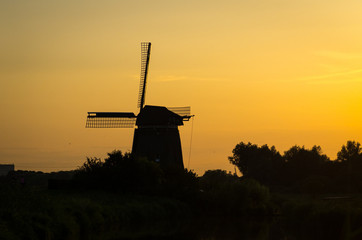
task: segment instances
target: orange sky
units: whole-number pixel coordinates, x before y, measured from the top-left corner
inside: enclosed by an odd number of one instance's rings
[[[362,2],[333,0],[323,1],[303,0],[299,1],[279,0],[241,1],[232,0],[220,1],[65,1],[58,2],[42,1],[20,2],[5,0],[0,2],[0,111],[0,163],[15,163],[15,168],[45,171],[71,170],[81,165],[87,156],[103,157],[113,149],[132,150],[133,129],[85,129],[87,111],[137,111],[137,105],[140,64],[140,41],[152,41],[151,59],[146,104],[173,106],[190,106],[194,115],[190,168],[201,174],[208,169],[220,168],[234,171],[227,159],[235,145],[240,141],[272,145],[282,152],[296,144],[305,146],[320,145],[325,153],[333,159],[340,148],[348,140],[362,141],[362,97],[360,93],[362,89]],[[188,167],[192,121],[181,128],[185,165]]]

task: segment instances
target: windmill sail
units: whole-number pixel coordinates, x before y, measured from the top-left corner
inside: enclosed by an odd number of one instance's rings
[[[191,107],[189,106],[185,106],[187,107],[167,107],[167,109],[177,114],[183,118],[183,120],[187,121],[193,116],[189,113],[191,112]]]
[[[140,85],[139,92],[138,107],[142,109],[144,105],[145,99],[146,84],[148,71],[149,63],[150,56],[151,44],[150,42],[142,42],[141,45],[141,70]]]
[[[88,112],[88,114],[86,124],[86,128],[132,128],[135,126],[136,118],[135,114],[130,112]]]
[[[181,116],[185,116],[190,115],[191,107],[189,106],[185,106],[187,107],[167,107],[167,109]]]

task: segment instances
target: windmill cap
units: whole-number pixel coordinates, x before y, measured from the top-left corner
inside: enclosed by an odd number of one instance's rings
[[[179,115],[169,110],[165,107],[161,106],[154,106],[146,105],[140,112],[137,117],[136,125],[139,126],[176,126],[183,125],[183,118]]]

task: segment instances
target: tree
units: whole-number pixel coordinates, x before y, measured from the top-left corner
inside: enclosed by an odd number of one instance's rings
[[[205,171],[204,175],[200,178],[200,187],[204,190],[208,190],[222,186],[226,183],[230,184],[231,183],[236,181],[240,181],[238,176],[226,172],[225,170],[218,169],[216,170],[209,170]]]
[[[198,191],[198,182],[196,173],[192,171],[184,169],[174,169],[176,168],[165,169],[161,168],[160,164],[154,161],[150,161],[146,158],[134,158],[131,153],[122,153],[120,150],[116,150],[108,154],[108,157],[103,160],[96,158],[87,158],[87,160],[76,172],[75,179],[82,187],[94,189],[98,189],[115,190],[128,193],[159,194],[167,194],[175,196],[187,197],[192,194]]]
[[[284,157],[286,161],[292,164],[303,165],[305,166],[309,164],[312,165],[319,165],[324,163],[330,160],[327,155],[323,154],[320,146],[318,146],[314,145],[311,149],[306,149],[303,145],[302,147],[295,145],[288,150],[284,152]]]
[[[295,145],[288,150],[284,152],[283,158],[285,159],[286,165],[285,172],[287,180],[291,183],[295,183],[295,181],[299,181],[304,179],[310,176],[317,176],[324,175],[325,165],[331,160],[324,154],[323,154],[320,146],[314,146],[310,149],[306,149],[303,145],[302,147]]]
[[[87,160],[77,171],[75,175],[75,179],[81,182],[84,187],[89,188],[118,190],[125,192],[131,192],[148,191],[158,186],[163,180],[163,172],[158,163],[140,158],[134,159],[130,153],[123,154],[121,151],[116,150],[108,154],[108,157],[104,159],[104,161],[98,158],[87,158]]]
[[[362,150],[361,145],[359,142],[351,141],[347,141],[347,144],[342,146],[342,148],[337,154],[337,161],[342,162],[351,161],[355,161],[359,159],[361,159],[362,154]]]
[[[232,152],[233,156],[229,157],[229,162],[238,167],[238,168],[245,178],[253,178],[258,181],[264,184],[270,184],[276,181],[278,173],[283,164],[283,160],[280,154],[273,145],[270,149],[266,144],[260,147],[256,144],[252,144],[249,142],[246,144],[241,142],[236,145]]]
[[[253,179],[249,179],[241,178],[234,174],[228,173],[224,170],[218,170],[208,170],[200,179],[200,187],[202,191],[201,198],[202,196],[202,203],[201,207],[209,214],[225,214],[228,216],[239,216],[247,213],[252,214],[266,214],[268,202],[269,202],[269,189]]]
[[[339,170],[338,177],[344,181],[345,181],[349,191],[355,190],[362,191],[362,152],[361,143],[354,141],[347,141],[346,145],[343,145],[341,149],[337,154],[337,162]]]
[[[103,166],[103,164],[104,164],[100,158],[92,157],[87,157],[87,159],[85,163],[76,171],[80,172],[87,173],[87,174],[94,173],[100,170]]]

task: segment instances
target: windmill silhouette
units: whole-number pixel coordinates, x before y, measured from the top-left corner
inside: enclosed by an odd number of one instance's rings
[[[188,121],[192,116],[190,113],[190,107],[171,107],[145,105],[145,99],[147,76],[149,67],[151,44],[150,42],[141,42],[141,73],[139,93],[138,103],[139,113],[137,116],[132,112],[88,112],[86,127],[89,128],[135,128],[132,149],[132,153],[135,158],[143,158],[160,163],[161,167],[166,168],[173,168],[177,169],[184,168],[182,154],[181,144],[178,126],[182,126],[184,121]]]

